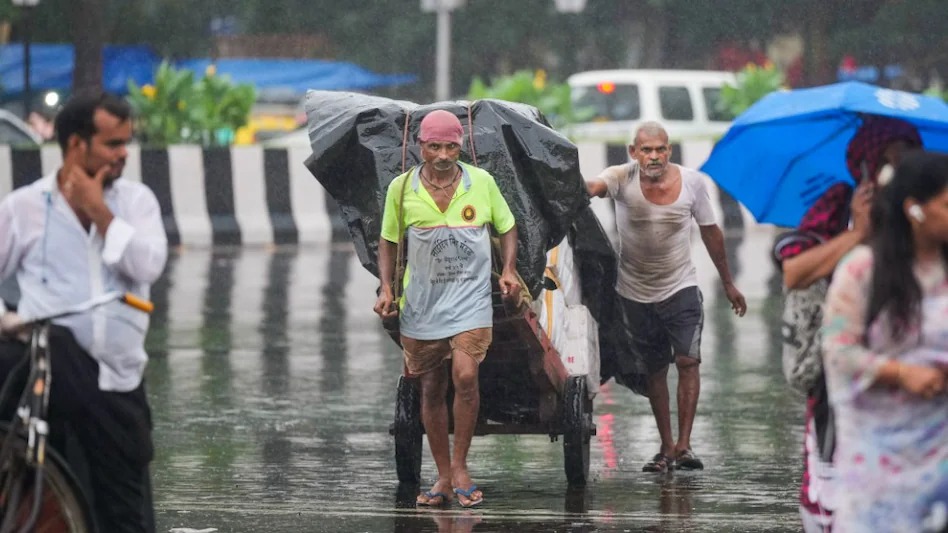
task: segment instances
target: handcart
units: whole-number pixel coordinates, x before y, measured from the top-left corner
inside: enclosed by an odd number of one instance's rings
[[[585,486],[589,476],[590,442],[597,430],[593,420],[593,401],[594,391],[590,390],[590,376],[568,371],[567,365],[572,359],[564,359],[540,324],[540,317],[534,309],[525,304],[512,311],[502,301],[495,277],[493,292],[493,342],[479,370],[480,407],[478,420],[474,432],[475,436],[495,434],[526,434],[549,435],[552,443],[562,437],[566,478],[570,486]],[[419,484],[424,430],[421,419],[419,385],[416,378],[404,375],[398,380],[395,416],[389,431],[395,438],[395,456],[398,479],[400,483]],[[453,432],[453,423],[449,410],[449,431]],[[452,404],[452,391],[449,386],[448,405]],[[597,374],[592,382],[599,384]],[[594,356],[598,364],[598,351]]]
[[[550,292],[571,294],[569,298],[556,295],[563,312],[553,316],[560,328],[549,328],[550,306],[506,312],[495,287],[493,344],[479,370],[481,402],[475,434],[541,434],[563,439],[567,479],[575,486],[587,482],[590,439],[596,430],[592,420],[592,400],[600,383],[598,329],[592,317],[603,318],[601,302],[610,300],[596,286],[611,287],[615,272],[614,250],[591,210],[579,163],[579,151],[570,140],[552,127],[540,111],[531,106],[494,99],[442,102],[423,105],[371,95],[334,91],[309,91],[304,103],[313,151],[305,165],[338,204],[362,265],[378,276],[377,251],[387,183],[423,159],[415,143],[422,119],[433,110],[446,110],[459,118],[466,132],[461,158],[491,173],[523,232],[518,233],[518,268],[527,288],[537,291],[544,280],[544,256],[554,242],[564,243],[570,231],[581,236],[582,255],[573,265],[559,264],[563,272],[555,274],[571,292],[560,287]],[[398,480],[410,483],[419,483],[423,436],[417,379],[405,375],[399,379],[395,420],[390,429],[395,439]],[[582,355],[573,358],[561,334],[577,323],[593,334],[569,337],[578,345],[595,335],[596,342],[579,351]],[[577,291],[580,284],[589,287],[589,311]],[[577,263],[584,263],[582,281]]]

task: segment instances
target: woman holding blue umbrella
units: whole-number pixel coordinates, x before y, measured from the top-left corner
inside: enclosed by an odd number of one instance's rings
[[[778,239],[773,253],[782,266],[789,306],[792,302],[806,302],[801,308],[791,310],[790,315],[798,317],[798,324],[812,325],[812,329],[785,327],[785,350],[799,350],[801,346],[812,347],[811,351],[804,354],[810,361],[809,368],[789,369],[788,380],[807,395],[804,446],[804,470],[800,495],[801,518],[806,532],[828,531],[832,522],[833,496],[832,485],[833,422],[821,369],[821,354],[818,328],[822,317],[824,295],[831,275],[842,257],[868,238],[870,227],[869,214],[872,198],[877,186],[889,176],[906,148],[921,146],[922,142],[916,129],[904,120],[869,115],[846,148],[846,166],[858,186],[854,189],[849,183],[839,182],[828,189],[806,212],[796,230]],[[794,298],[794,291],[803,294],[804,298]]]
[[[939,98],[878,87],[858,82],[845,82],[824,86],[769,93],[734,120],[724,137],[717,143],[701,170],[710,175],[719,186],[746,207],[759,222],[790,228],[798,226],[804,213],[830,188],[840,182],[853,183],[844,158],[848,144],[869,117],[888,117],[912,124],[928,150],[948,151],[948,104]]]
[[[868,227],[868,207],[878,180],[887,181],[905,149],[921,147],[922,141],[915,127],[900,119],[870,115],[865,118],[863,124],[851,140],[846,151],[846,166],[857,185],[855,189],[847,182],[837,182],[807,211],[796,231],[818,237],[829,245],[818,248],[820,253],[800,254],[810,248],[801,243],[781,250],[785,285],[789,288],[799,288],[807,286],[830,275],[841,257],[866,237],[865,231]],[[859,218],[851,216],[850,207],[858,211]],[[852,231],[846,231],[851,218],[854,222]]]

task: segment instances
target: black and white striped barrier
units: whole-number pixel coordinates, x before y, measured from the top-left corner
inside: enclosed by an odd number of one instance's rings
[[[249,245],[295,243],[329,243],[341,227],[335,204],[303,164],[310,151],[307,147],[265,149],[259,146],[245,146],[216,149],[203,149],[197,146],[181,145],[159,149],[143,148],[132,145],[129,150],[124,178],[144,182],[153,190],[160,204],[170,244],[199,246],[216,245]],[[0,197],[57,169],[62,164],[61,152],[56,145],[47,145],[39,149],[12,149],[8,146],[0,146]]]
[[[294,243],[322,243],[349,239],[335,203],[303,164],[311,152],[308,147],[266,148],[255,146],[209,149],[188,145],[171,146],[166,148],[145,148],[131,145],[124,178],[143,182],[154,191],[160,204],[170,244],[190,246],[228,245],[256,245]],[[14,149],[0,144],[0,199],[10,191],[57,169],[61,164],[61,152],[56,145],[47,145],[39,149]],[[580,142],[578,147],[581,172],[587,180],[608,166],[625,162],[628,158],[626,146]],[[718,219],[726,229],[747,228],[757,225],[750,213],[712,184],[709,188]],[[690,141],[674,144],[672,161],[697,169],[708,156],[713,145],[712,141]],[[615,238],[615,215],[610,201],[594,199],[593,208],[611,237]]]

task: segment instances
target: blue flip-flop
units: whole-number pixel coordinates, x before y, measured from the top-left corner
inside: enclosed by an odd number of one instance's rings
[[[462,502],[460,498],[458,498],[458,502],[461,506],[466,508],[471,507],[478,505],[483,502],[483,495],[478,499],[475,500],[471,498],[473,493],[479,489],[476,485],[472,485],[469,489],[465,489],[455,488],[453,490],[456,495],[461,496],[467,499],[467,503]]]
[[[428,501],[422,502],[416,499],[416,505],[428,506],[435,507],[442,506],[450,503],[448,495],[442,492],[437,492],[427,491],[422,494],[427,498]],[[441,498],[441,500],[436,503],[431,502],[436,498]]]

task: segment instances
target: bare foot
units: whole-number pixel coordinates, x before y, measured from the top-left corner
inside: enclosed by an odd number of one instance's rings
[[[446,478],[439,478],[429,491],[419,494],[416,499],[416,505],[429,506],[442,506],[452,501],[452,493],[450,481]]]

